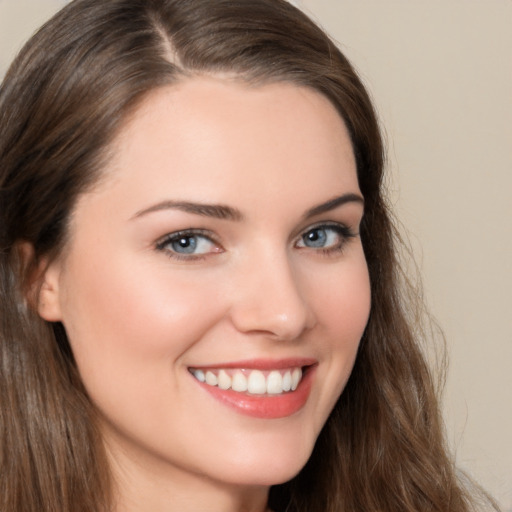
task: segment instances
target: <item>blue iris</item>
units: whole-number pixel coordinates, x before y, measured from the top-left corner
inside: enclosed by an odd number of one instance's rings
[[[171,245],[173,250],[178,253],[187,254],[191,254],[195,252],[197,247],[197,237],[193,236],[183,236],[173,241],[172,240]]]
[[[322,228],[318,228],[310,231],[303,236],[303,241],[305,246],[314,248],[325,247],[328,237],[326,230]]]

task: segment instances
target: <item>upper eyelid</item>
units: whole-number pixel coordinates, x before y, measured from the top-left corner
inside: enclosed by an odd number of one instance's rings
[[[337,228],[337,227],[344,228],[348,228],[348,227],[345,222],[333,221],[319,221],[308,226],[300,232],[304,233],[314,229],[317,229],[323,227],[330,228],[328,227]]]
[[[199,236],[207,239],[214,244],[220,246],[220,244],[217,239],[217,238],[211,231],[199,228],[189,228],[168,233],[160,238],[154,243],[157,248],[161,248],[173,240],[180,237],[186,237]]]
[[[353,229],[350,224],[344,222],[336,221],[319,221],[301,229],[298,233],[292,236],[292,240],[297,240],[312,230],[322,228],[329,228],[343,230],[350,230],[351,234],[358,235],[359,233],[358,229]]]
[[[297,249],[313,251],[313,253],[317,254],[332,255],[330,254],[341,252],[344,248],[346,244],[350,243],[350,240],[359,237],[360,233],[343,223],[335,222],[321,222],[302,231],[300,235],[295,238],[294,245]],[[305,236],[310,232],[321,228],[326,229],[331,229],[336,232],[336,236],[340,239],[336,243],[328,246],[308,247],[305,243]],[[305,245],[300,245],[302,243]]]
[[[222,248],[223,247],[217,235],[209,229],[199,228],[187,228],[171,232],[159,238],[154,244],[156,248],[163,249],[163,247],[171,241],[182,236],[200,236],[205,238]],[[294,244],[298,242],[305,234],[312,230],[322,228],[328,228],[344,230],[348,230],[352,236],[356,236],[359,234],[358,230],[352,229],[347,223],[336,221],[320,221],[311,224],[301,229],[290,237]]]

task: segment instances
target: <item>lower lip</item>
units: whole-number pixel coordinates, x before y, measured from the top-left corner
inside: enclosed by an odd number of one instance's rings
[[[249,416],[265,419],[275,419],[287,417],[297,412],[304,407],[309,397],[311,389],[314,371],[317,367],[310,367],[303,376],[296,390],[278,395],[252,395],[231,390],[223,390],[217,387],[202,383],[194,379],[196,383],[200,386],[216,399],[240,413]]]

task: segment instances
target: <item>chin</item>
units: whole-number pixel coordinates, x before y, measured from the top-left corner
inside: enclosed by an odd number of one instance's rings
[[[226,461],[224,467],[229,471],[230,475],[225,475],[226,480],[231,480],[233,484],[238,485],[270,486],[282,484],[294,478],[302,469],[310,458],[313,447],[295,446],[291,446],[290,449],[284,450],[280,447],[274,447],[274,449],[266,450],[261,449],[251,450],[237,456],[234,453],[231,461]]]

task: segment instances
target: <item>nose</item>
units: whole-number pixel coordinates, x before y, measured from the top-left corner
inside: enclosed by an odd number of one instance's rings
[[[238,331],[245,333],[256,333],[282,340],[292,340],[297,338],[305,331],[314,326],[316,322],[315,315],[298,270],[294,269],[286,255],[277,256],[273,255],[266,258],[261,258],[240,268],[235,280],[230,313],[232,322]]]

